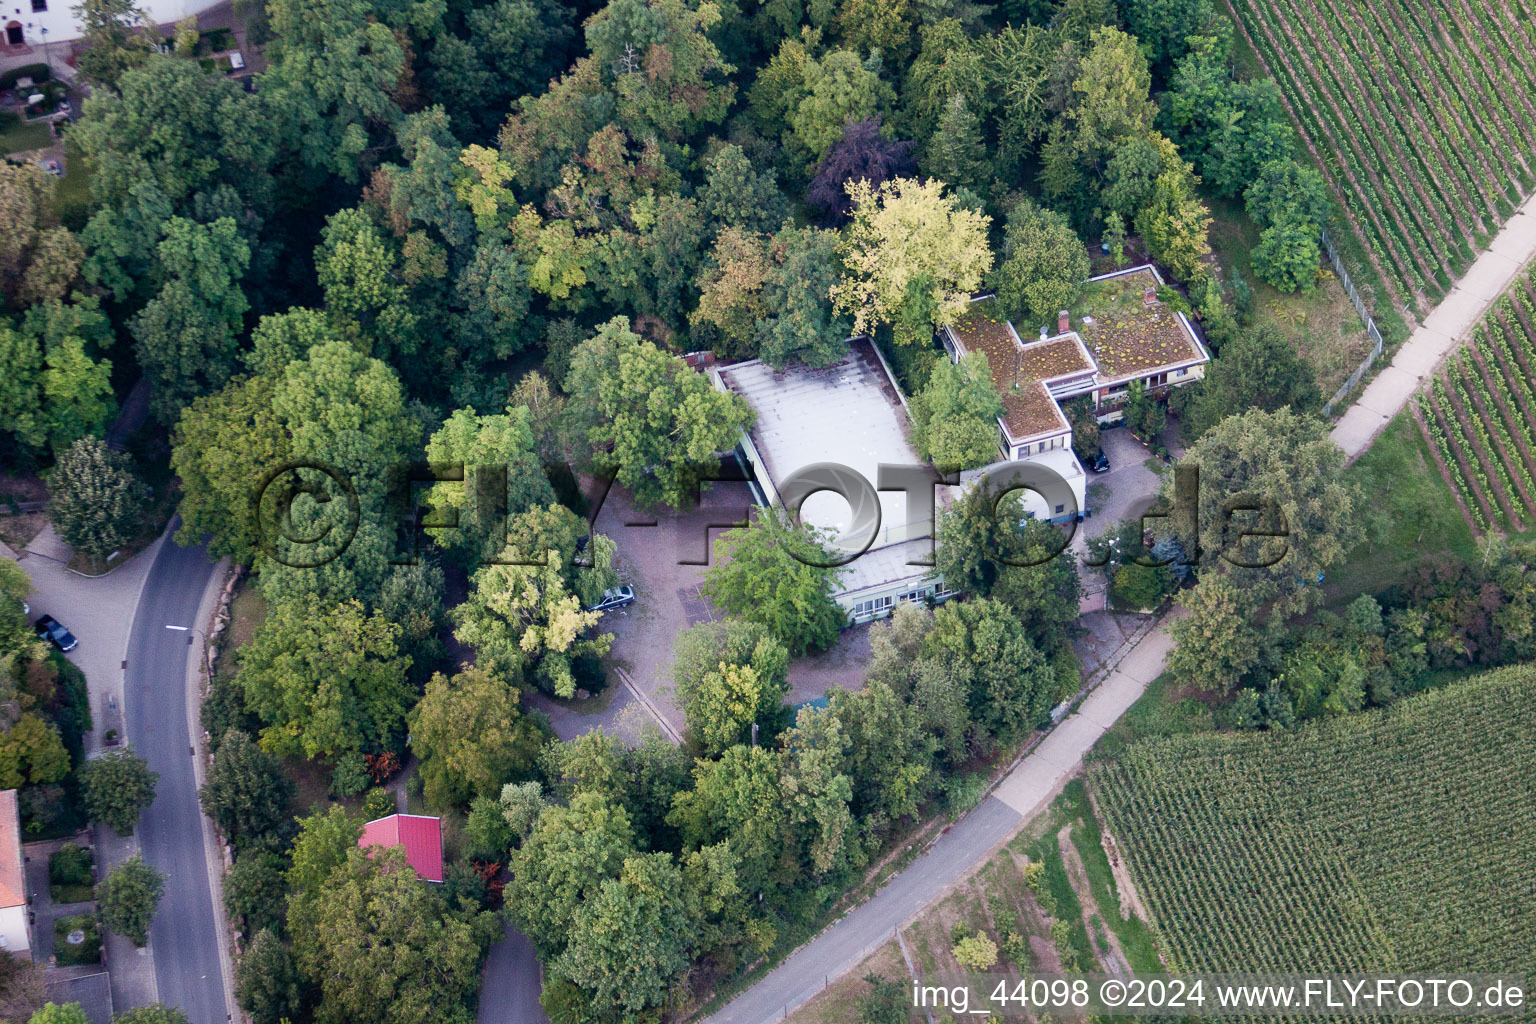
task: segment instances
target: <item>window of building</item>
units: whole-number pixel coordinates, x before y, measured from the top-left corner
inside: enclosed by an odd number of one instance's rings
[[[1055,514],[1059,515],[1064,513],[1064,504],[1055,504]]]
[[[46,12],[48,9],[47,4],[47,0],[32,0],[31,7],[34,13]]]
[[[1188,368],[1182,368],[1177,371],[1177,377],[1182,377],[1186,376],[1188,372]]]

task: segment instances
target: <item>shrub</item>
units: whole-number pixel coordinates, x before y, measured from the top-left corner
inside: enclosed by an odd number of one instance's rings
[[[92,852],[73,843],[67,843],[49,857],[49,878],[51,900],[57,904],[65,904],[89,901],[93,896]]]
[[[986,933],[980,933],[962,940],[954,946],[953,953],[957,961],[963,966],[975,971],[986,971],[996,964],[998,956],[998,947]]]

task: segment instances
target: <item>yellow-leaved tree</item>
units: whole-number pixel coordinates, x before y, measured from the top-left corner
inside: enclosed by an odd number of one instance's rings
[[[846,185],[855,210],[841,250],[845,272],[831,290],[836,310],[853,315],[855,333],[865,333],[882,324],[891,324],[899,344],[923,342],[935,327],[951,324],[964,310],[994,264],[987,238],[990,217],[959,205],[940,181],[897,178],[873,188],[863,179]]]

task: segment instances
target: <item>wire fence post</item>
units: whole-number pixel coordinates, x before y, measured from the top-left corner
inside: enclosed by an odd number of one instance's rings
[[[1362,321],[1373,344],[1372,349],[1324,406],[1323,412],[1325,416],[1331,415],[1338,404],[1351,393],[1384,350],[1384,339],[1347,270],[1326,228],[1321,229],[1321,241],[1333,270]]]

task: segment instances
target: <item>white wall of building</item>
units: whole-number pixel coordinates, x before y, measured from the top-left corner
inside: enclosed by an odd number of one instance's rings
[[[52,48],[80,37],[83,31],[72,10],[79,0],[0,0],[0,25],[7,43],[14,42],[19,29],[21,41],[36,51],[37,63],[44,63],[45,42]],[[216,5],[216,0],[140,0],[140,6],[156,25],[172,23],[189,14],[197,14]],[[49,55],[54,68],[62,68],[68,52],[58,47]]]
[[[26,955],[30,946],[28,931],[27,910],[24,905],[0,908],[0,947],[15,955]]]

